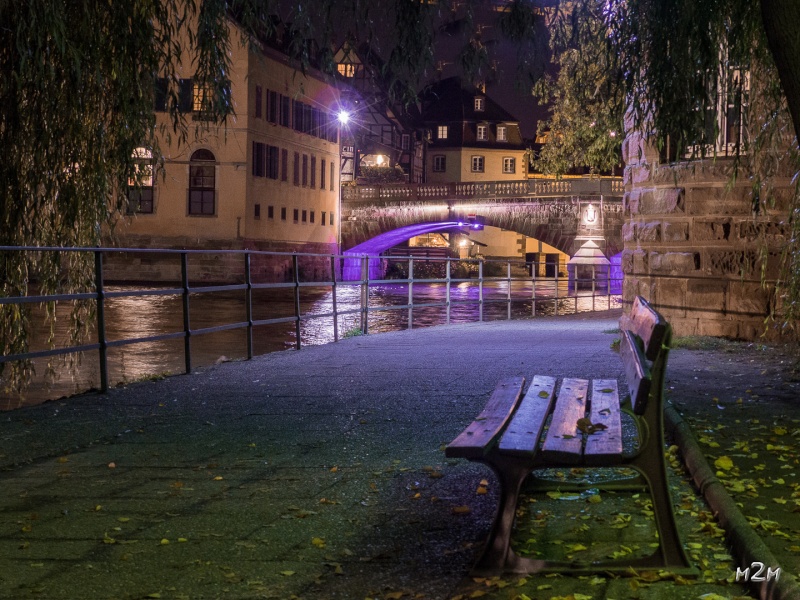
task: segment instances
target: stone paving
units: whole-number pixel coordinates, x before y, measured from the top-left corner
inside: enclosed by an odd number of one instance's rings
[[[479,411],[498,379],[506,375],[622,376],[619,356],[611,349],[618,312],[443,327],[349,338],[336,344],[270,354],[245,362],[233,362],[158,381],[137,383],[102,394],[90,394],[0,414],[0,598],[94,599],[177,598],[512,598],[736,598],[749,592],[731,579],[736,567],[710,512],[688,482],[676,455],[673,484],[679,523],[701,573],[693,581],[674,576],[471,578],[468,571],[485,537],[497,504],[494,476],[483,466],[444,459],[443,448]],[[581,496],[530,498],[520,514],[520,534],[535,552],[574,553],[580,540],[609,544],[607,552],[640,552],[653,543],[646,499],[634,495],[602,496],[600,503]],[[692,378],[691,353],[676,351],[670,378]],[[796,520],[781,526],[788,532],[798,529]],[[533,537],[524,528],[538,528]]]

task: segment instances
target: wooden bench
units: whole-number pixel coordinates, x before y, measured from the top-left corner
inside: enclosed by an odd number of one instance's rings
[[[663,425],[663,384],[671,336],[671,326],[644,299],[636,297],[630,315],[621,318],[621,353],[630,394],[621,404],[616,379],[587,380],[564,378],[556,394],[556,378],[535,375],[523,398],[524,377],[512,377],[502,380],[495,389],[482,413],[446,447],[445,455],[485,463],[495,471],[500,483],[500,506],[482,555],[475,566],[474,573],[487,574],[551,571],[619,572],[633,569],[666,569],[694,574],[677,531],[667,479]],[[510,538],[522,483],[531,491],[549,489],[546,482],[530,475],[534,469],[576,466],[627,467],[635,470],[639,476],[625,483],[616,482],[616,489],[646,487],[652,497],[659,547],[652,555],[634,559],[586,563],[571,563],[520,557],[510,547]],[[635,453],[623,453],[621,411],[631,414],[637,428],[638,443]],[[569,488],[569,484],[558,482],[559,489]],[[591,487],[604,487],[592,482]]]

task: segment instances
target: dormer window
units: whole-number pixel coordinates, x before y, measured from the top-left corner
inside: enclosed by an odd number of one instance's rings
[[[474,110],[477,112],[483,112],[485,109],[485,98],[483,97],[475,97],[474,100]]]
[[[477,140],[484,141],[488,140],[488,126],[479,124],[477,127]]]
[[[503,125],[498,125],[497,128],[497,141],[507,141],[507,127]]]
[[[448,138],[448,126],[444,125],[439,125],[437,128],[437,137],[439,140],[443,140]]]

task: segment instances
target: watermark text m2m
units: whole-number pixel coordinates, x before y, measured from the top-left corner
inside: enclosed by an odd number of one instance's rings
[[[736,582],[742,580],[745,582],[763,582],[773,580],[778,581],[780,577],[781,571],[781,567],[766,567],[763,562],[753,561],[751,565],[743,570],[739,567],[736,568],[735,577]]]

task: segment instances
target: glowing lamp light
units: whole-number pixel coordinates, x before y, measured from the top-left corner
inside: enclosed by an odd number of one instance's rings
[[[384,159],[383,155],[378,155],[376,159],[376,163],[379,165],[383,165],[384,161]]]
[[[459,243],[459,246],[463,248],[467,246],[468,244],[468,240],[466,239],[461,239]]]
[[[348,111],[344,110],[340,110],[337,115],[337,119],[341,125],[346,125],[349,123],[350,119],[350,114]]]
[[[586,221],[589,223],[593,223],[596,219],[596,210],[592,204],[591,204],[587,207],[586,216]]]

